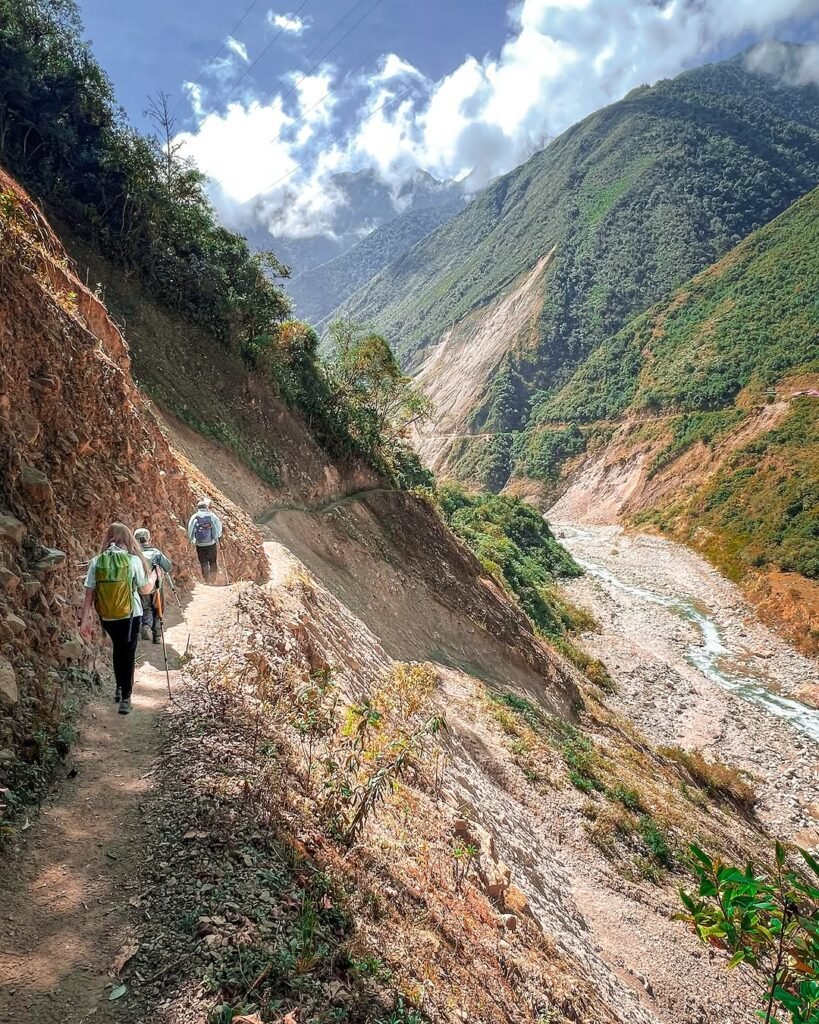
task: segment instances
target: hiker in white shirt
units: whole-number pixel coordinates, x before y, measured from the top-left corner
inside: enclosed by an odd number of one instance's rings
[[[198,501],[196,510],[191,517],[188,524],[188,537],[190,542],[195,544],[203,578],[207,583],[212,576],[216,576],[218,569],[217,561],[219,542],[222,535],[222,525],[218,516],[209,509],[210,503],[207,498],[203,498]]]

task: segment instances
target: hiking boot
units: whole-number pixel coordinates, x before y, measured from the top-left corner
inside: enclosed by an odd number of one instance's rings
[[[119,714],[126,715],[130,713],[131,709],[131,702],[130,698],[128,699],[121,699],[119,706]]]
[[[141,626],[141,639],[146,640],[151,639],[151,632],[150,627],[146,626]]]
[[[121,700],[121,696],[122,696],[120,687],[116,687],[115,691],[114,700],[115,703],[119,703]]]
[[[153,633],[152,640],[152,644],[156,645],[160,644],[160,637],[158,633]]]

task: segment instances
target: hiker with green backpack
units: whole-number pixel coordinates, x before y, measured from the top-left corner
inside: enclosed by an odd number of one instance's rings
[[[115,701],[119,703],[119,713],[124,715],[130,712],[136,654],[143,612],[140,594],[151,594],[157,584],[157,571],[149,567],[131,530],[122,523],[113,523],[108,528],[99,554],[90,561],[85,583],[86,590],[80,628],[81,635],[90,640],[93,629],[93,608],[97,612],[104,630],[111,638],[113,650],[113,667],[115,679]]]

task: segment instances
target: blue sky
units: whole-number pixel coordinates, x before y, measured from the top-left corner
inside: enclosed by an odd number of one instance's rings
[[[184,80],[196,80],[202,69],[249,6],[251,0],[145,0],[135,4],[104,0],[79,0],[87,35],[96,55],[113,80],[118,99],[138,126],[149,94],[161,88],[179,100]],[[432,79],[439,79],[462,62],[468,53],[480,57],[501,47],[508,25],[505,0],[411,0],[383,0],[330,56],[344,69],[351,70],[370,56],[395,51]],[[306,72],[375,1],[365,0],[353,10],[354,0],[309,0],[302,12],[310,30],[298,39],[284,33],[255,68],[252,76],[260,89],[274,89],[281,75],[295,68]],[[247,46],[251,61],[274,33],[265,17],[272,4],[259,1],[236,33]],[[350,12],[344,23],[309,60],[299,58],[329,32],[346,12]],[[285,13],[296,9],[302,0],[290,0],[272,7]],[[190,115],[187,104],[178,113]]]
[[[811,42],[795,74],[800,82],[819,81],[819,0],[514,0],[254,0],[144,0],[139,4],[102,0],[80,0],[81,12],[96,55],[112,79],[118,97],[136,126],[148,128],[142,116],[148,93],[166,90],[177,117],[181,149],[208,175],[211,197],[225,220],[237,228],[266,227],[274,234],[297,237],[330,232],[334,213],[344,200],[332,180],[339,172],[371,168],[395,191],[420,168],[441,179],[467,177],[478,186],[513,168],[569,125],[634,88],[757,43],[759,64],[773,75],[785,73],[773,39]]]

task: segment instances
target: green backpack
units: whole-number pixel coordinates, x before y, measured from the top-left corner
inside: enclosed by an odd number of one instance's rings
[[[131,559],[129,553],[113,549],[109,549],[98,556],[95,568],[95,605],[97,612],[102,619],[121,619],[130,618],[132,614],[132,582]]]

